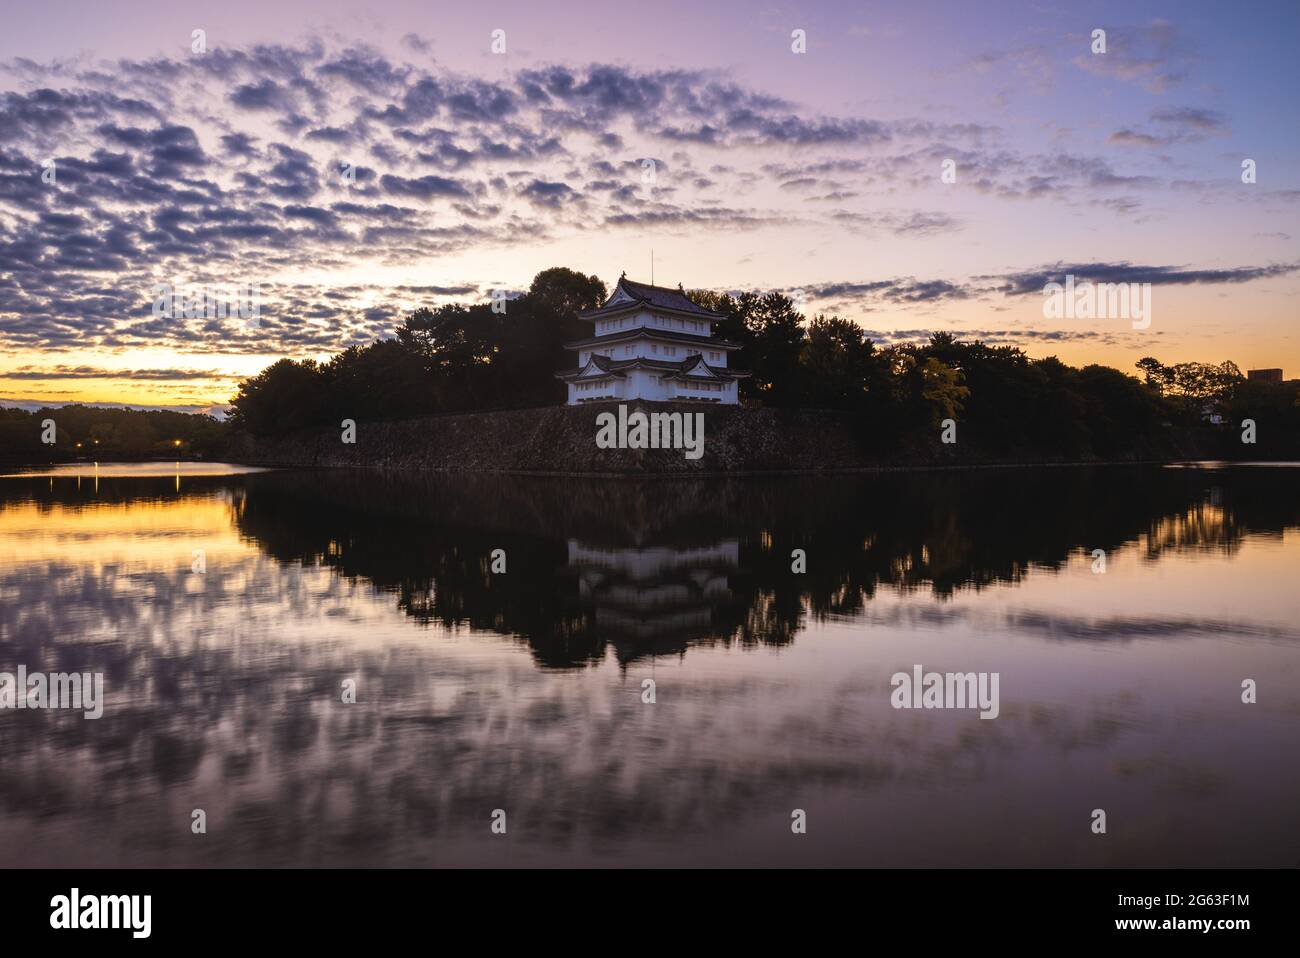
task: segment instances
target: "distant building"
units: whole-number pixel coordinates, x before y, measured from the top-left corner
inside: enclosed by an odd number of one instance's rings
[[[1247,379],[1253,381],[1273,382],[1280,383],[1283,381],[1283,370],[1279,368],[1267,368],[1263,369],[1253,369],[1247,371]]]
[[[738,404],[738,380],[749,373],[728,369],[728,353],[739,349],[740,345],[713,337],[713,325],[726,317],[692,303],[682,288],[672,289],[632,282],[622,276],[606,303],[596,309],[579,313],[577,318],[592,323],[594,336],[565,344],[566,349],[578,352],[577,369],[555,374],[568,385],[567,405],[610,400],[695,401]]]

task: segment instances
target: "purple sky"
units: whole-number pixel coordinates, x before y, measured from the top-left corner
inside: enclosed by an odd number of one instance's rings
[[[808,310],[853,317],[885,343],[945,329],[1080,363],[1099,360],[1128,370],[1141,355],[1300,369],[1300,243],[1298,4],[1063,4],[465,4],[323,3],[132,4],[44,3],[5,20],[0,67],[0,397],[34,402],[78,399],[205,407],[227,399],[236,380],[282,355],[318,356],[390,333],[408,308],[525,287],[537,270],[563,264],[614,281],[622,270],[646,280],[652,248],[660,284],[800,292]],[[1153,285],[1153,323],[1044,318],[1042,286],[1067,274]],[[262,324],[154,318],[151,289],[158,283],[260,284]],[[1255,160],[1257,183],[1241,183],[1242,160]],[[807,53],[791,52],[793,30],[806,30]],[[1107,52],[1090,52],[1095,28],[1106,30]],[[206,30],[206,53],[191,52],[193,30]],[[495,29],[505,30],[506,53],[490,50]],[[940,179],[944,160],[953,160],[956,182]],[[55,183],[40,177],[53,159]]]

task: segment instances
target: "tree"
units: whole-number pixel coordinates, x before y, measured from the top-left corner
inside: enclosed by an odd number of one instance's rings
[[[829,408],[857,410],[863,408],[877,364],[873,345],[856,323],[833,316],[829,318],[818,316],[809,324],[800,360],[802,375],[801,394],[802,404]]]
[[[1237,384],[1244,380],[1239,370],[1231,360],[1217,365],[1190,362],[1177,364],[1171,370],[1171,383],[1166,393],[1181,402],[1186,416],[1190,421],[1197,422],[1221,410],[1222,406],[1229,400]]]
[[[572,319],[577,312],[596,308],[603,304],[607,296],[605,284],[597,277],[562,267],[554,267],[538,273],[534,278],[527,294],[536,310],[540,315],[559,320]]]
[[[173,455],[180,449],[187,455],[214,457],[223,451],[226,433],[224,425],[211,416],[166,410],[145,410],[73,404],[56,408],[46,407],[33,412],[15,409],[0,409],[0,462],[44,462],[93,457],[101,461],[110,458],[147,458],[162,454]],[[52,446],[42,443],[43,423],[47,418],[56,422],[55,442]]]
[[[554,372],[573,362],[574,356],[563,348],[563,343],[592,335],[591,327],[577,319],[576,312],[597,307],[605,300],[605,286],[598,278],[565,268],[551,268],[538,273],[526,294],[504,300],[504,310],[494,310],[490,303],[445,304],[436,308],[422,307],[409,314],[395,336],[402,349],[418,357],[429,377],[433,408],[442,411],[543,405],[563,401],[564,391]]]
[[[404,348],[398,340],[384,340],[365,347],[353,346],[334,356],[321,370],[329,401],[330,421],[336,421],[343,418],[366,419],[403,418],[432,412],[436,409],[433,383],[420,356]]]
[[[1155,449],[1156,432],[1172,420],[1200,424],[1207,412],[1227,410],[1237,418],[1267,419],[1271,436],[1291,429],[1298,414],[1294,387],[1277,393],[1245,382],[1233,362],[1166,365],[1149,356],[1136,363],[1145,381],[1099,365],[1076,369],[1052,356],[1031,360],[1020,348],[961,340],[951,332],[936,332],[924,343],[876,347],[853,321],[820,314],[807,323],[788,297],[778,293],[689,291],[688,298],[719,315],[714,334],[742,346],[727,362],[753,375],[741,381],[741,398],[771,406],[828,408],[861,414],[863,442],[886,454],[949,418],[961,418],[963,441],[986,456],[1086,458],[1094,454],[1114,458]],[[591,337],[593,330],[576,315],[603,302],[606,289],[598,278],[562,267],[540,271],[526,291],[495,312],[488,302],[445,304],[413,310],[391,339],[345,349],[321,367],[310,361],[282,360],[240,385],[231,415],[234,425],[266,436],[342,418],[392,418],[425,413],[544,405],[563,402],[564,390],[554,373],[575,363],[564,342]],[[60,435],[88,435],[97,423],[120,431],[117,421],[101,413],[92,419],[60,422]],[[172,425],[155,425],[158,437],[171,435]]]
[[[754,391],[767,404],[778,406],[791,406],[799,404],[800,360],[804,341],[803,316],[796,311],[790,299],[779,293],[770,293],[762,297],[742,304],[746,307],[745,323],[749,336],[748,351]]]
[[[1164,391],[1172,384],[1174,376],[1173,370],[1151,357],[1144,357],[1135,364],[1144,374],[1146,384],[1158,393],[1163,395]]]
[[[1120,458],[1147,444],[1161,428],[1166,417],[1163,403],[1158,392],[1136,378],[1114,369],[1094,364],[1079,370],[1076,378],[1078,390],[1086,405],[1078,416],[1087,427],[1092,453],[1105,458]]]
[[[255,435],[277,435],[319,424],[327,407],[324,380],[319,366],[313,360],[296,361],[282,358],[251,379],[240,382],[236,396],[231,403],[230,423],[237,428],[245,429]]]
[[[944,364],[934,357],[925,359],[921,369],[921,397],[928,406],[932,425],[937,427],[946,418],[955,418],[961,413],[965,400],[970,396],[971,390],[963,384],[965,377],[962,372]]]
[[[573,364],[577,356],[564,348],[564,343],[590,337],[593,332],[591,324],[578,320],[576,313],[601,306],[606,297],[605,286],[598,278],[565,268],[551,268],[538,273],[525,295],[507,303],[494,388],[511,397],[509,405],[544,405],[563,401],[566,389],[555,377],[556,371]]]

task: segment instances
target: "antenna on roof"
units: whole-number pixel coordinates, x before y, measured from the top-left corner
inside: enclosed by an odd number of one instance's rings
[[[654,286],[654,253],[652,248],[651,250],[651,283],[650,285]]]

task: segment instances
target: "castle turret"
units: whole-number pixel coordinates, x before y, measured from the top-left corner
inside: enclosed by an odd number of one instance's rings
[[[723,314],[702,308],[690,300],[681,287],[673,289],[638,283],[621,276],[612,294],[600,308],[578,313],[578,319],[593,323],[593,336],[565,344],[565,348],[578,353],[577,370],[555,374],[568,385],[567,405],[609,400],[696,401],[737,404],[739,379],[749,374],[728,368],[728,354],[742,348],[737,344],[713,337],[714,324],[726,318]]]

